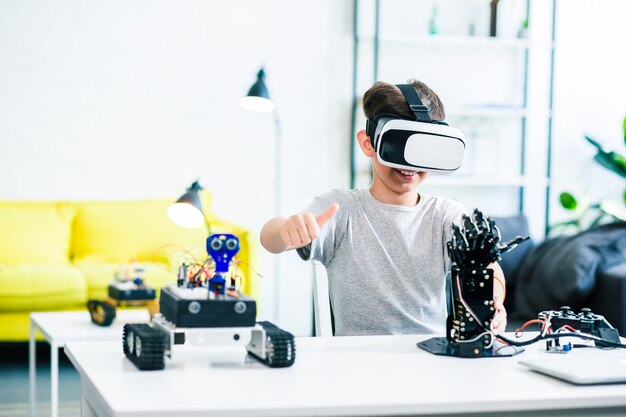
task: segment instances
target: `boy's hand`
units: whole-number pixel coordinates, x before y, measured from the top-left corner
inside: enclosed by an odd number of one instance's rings
[[[491,326],[492,329],[496,334],[504,332],[507,324],[507,313],[503,304],[506,297],[506,285],[503,271],[500,265],[496,262],[489,264],[489,268],[493,269],[494,273],[493,294],[495,313]]]
[[[335,215],[339,208],[338,203],[332,203],[322,214],[315,216],[310,213],[304,212],[293,215],[286,219],[279,230],[279,235],[287,247],[286,249],[294,249],[303,247],[311,243],[313,239],[319,236],[320,230],[328,220],[329,220]]]
[[[494,302],[495,314],[491,326],[492,330],[497,334],[504,332],[507,324],[507,313],[502,301],[502,296],[494,296]]]

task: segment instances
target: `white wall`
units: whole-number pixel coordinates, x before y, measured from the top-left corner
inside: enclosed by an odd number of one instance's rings
[[[605,197],[621,201],[626,183],[623,179],[601,167],[593,159],[595,149],[582,138],[586,134],[604,143],[605,147],[626,155],[626,148],[621,124],[626,114],[626,24],[626,2],[619,0],[597,0],[592,2],[581,0],[568,0],[558,2],[557,17],[553,119],[553,161],[551,198],[552,208],[551,217],[553,222],[572,217],[558,206],[558,194],[569,190],[579,197],[588,194],[592,202]]]
[[[258,232],[265,221],[273,215],[274,124],[271,115],[249,113],[239,108],[239,99],[253,83],[260,65],[265,65],[269,90],[277,105],[283,133],[282,204],[284,214],[303,209],[314,195],[336,186],[349,185],[348,142],[352,66],[351,1],[266,0],[262,1],[72,0],[0,0],[0,199],[130,199],[176,197],[196,178],[214,194],[214,211],[221,217],[244,225]],[[301,335],[310,331],[309,267],[292,253],[281,256],[283,282],[279,299],[284,308],[277,312],[273,309],[273,256],[264,252],[261,260],[262,284],[262,315]]]

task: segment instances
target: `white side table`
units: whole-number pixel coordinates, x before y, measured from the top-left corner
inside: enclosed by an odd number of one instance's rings
[[[148,311],[143,309],[133,310],[117,310],[116,317],[111,326],[107,327],[102,327],[92,323],[89,313],[85,307],[85,311],[55,312],[30,313],[30,320],[29,357],[30,416],[35,417],[36,391],[36,354],[35,335],[38,330],[51,346],[51,417],[58,417],[58,349],[63,348],[66,342],[75,341],[111,341],[118,340],[122,350],[122,331],[124,324],[131,323],[148,322],[150,318]]]

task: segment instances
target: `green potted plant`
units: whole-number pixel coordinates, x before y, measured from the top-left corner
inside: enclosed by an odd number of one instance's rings
[[[618,202],[611,199],[604,199],[593,203],[586,197],[578,200],[571,192],[562,192],[559,196],[559,201],[562,207],[572,212],[574,216],[572,219],[557,223],[550,228],[550,233],[564,233],[571,230],[579,231],[587,227],[592,227],[607,221],[626,221],[626,188]],[[610,171],[623,178],[626,178],[626,157],[618,152],[605,150],[601,144],[585,134],[584,138],[592,145],[596,148],[596,154],[594,160]],[[626,145],[626,116],[623,121],[624,144]]]

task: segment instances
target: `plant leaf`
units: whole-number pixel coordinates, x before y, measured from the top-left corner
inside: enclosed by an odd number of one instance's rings
[[[626,117],[625,115],[623,122],[623,125],[624,139],[626,145]]]
[[[551,226],[549,226],[548,230],[548,234],[550,235],[554,235],[560,231],[563,231],[569,228],[569,229],[578,230],[580,229],[580,222],[577,220],[566,220],[568,221],[563,221],[555,224]]]
[[[568,192],[564,192],[559,195],[559,200],[562,207],[566,209],[571,211],[576,210],[576,209],[578,205],[576,198],[570,193]]]
[[[621,176],[626,178],[626,158],[619,154],[615,152],[611,151],[612,152],[599,152],[594,156],[594,160],[596,160],[600,165],[617,174]]]
[[[611,216],[615,219],[624,221],[626,218],[626,209],[621,205],[615,201],[609,200],[603,200],[600,204],[600,210],[605,213]]]
[[[597,148],[598,152],[605,152],[601,144],[595,140],[586,135],[584,135],[584,138],[595,147]]]
[[[626,158],[622,155],[616,152],[610,152],[610,154],[614,161],[621,165],[622,166],[626,166]]]
[[[603,218],[604,218],[607,213],[600,211],[599,215],[590,223],[589,228],[592,228],[598,225]]]
[[[572,220],[568,220],[557,223],[550,227],[552,230],[552,228],[568,226],[579,226],[579,220],[575,219],[570,219]]]
[[[617,174],[625,178],[626,178],[626,158],[623,156],[613,151],[608,152],[607,153],[599,142],[584,134],[585,141],[586,140],[596,148],[597,153],[594,158],[600,165]],[[625,119],[625,130],[626,128],[626,117]],[[625,142],[626,140],[626,129],[625,131]]]

